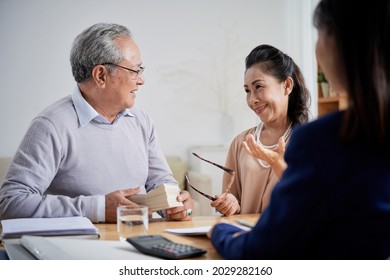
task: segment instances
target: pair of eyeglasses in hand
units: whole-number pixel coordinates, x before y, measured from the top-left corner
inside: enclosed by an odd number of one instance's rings
[[[226,199],[226,197],[233,183],[235,174],[235,171],[218,164],[210,161],[201,157],[195,153],[192,153],[192,154],[200,159],[213,165],[223,170],[228,173],[231,177],[231,178],[224,193],[224,199]],[[199,190],[191,184],[190,180],[189,179],[186,174],[186,176],[185,177],[189,186],[193,189],[200,194],[213,201],[216,200],[215,198]]]

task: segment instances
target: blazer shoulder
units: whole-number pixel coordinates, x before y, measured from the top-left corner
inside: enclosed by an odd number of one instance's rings
[[[294,138],[308,137],[312,140],[317,139],[321,140],[322,139],[330,139],[334,138],[335,139],[339,138],[339,132],[340,132],[343,115],[343,112],[335,112],[319,118],[296,128],[293,130]]]

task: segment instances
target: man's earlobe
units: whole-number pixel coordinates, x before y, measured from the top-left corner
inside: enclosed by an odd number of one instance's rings
[[[98,73],[98,77],[97,82],[98,80],[99,85],[103,85],[104,84],[106,79],[104,78],[106,78],[105,71],[102,71]]]
[[[92,70],[92,78],[95,82],[97,84],[100,86],[104,85],[106,81],[106,76],[107,72],[105,67],[102,65],[96,65]]]

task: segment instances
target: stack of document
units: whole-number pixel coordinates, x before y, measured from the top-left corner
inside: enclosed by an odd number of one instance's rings
[[[1,221],[2,229],[1,238],[2,240],[19,238],[25,235],[52,236],[83,236],[93,238],[99,238],[99,231],[88,218],[79,216],[73,217],[47,218],[31,218],[9,219],[3,220]]]
[[[143,205],[148,206],[149,209],[153,211],[157,211],[171,208],[181,206],[183,206],[182,202],[178,202],[176,199],[180,193],[180,189],[177,185],[165,184],[161,184],[156,188],[150,191],[146,194],[140,194],[128,197],[130,200],[139,205]]]

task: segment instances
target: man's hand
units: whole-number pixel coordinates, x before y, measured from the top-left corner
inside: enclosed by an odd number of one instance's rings
[[[105,222],[108,223],[116,223],[117,219],[116,210],[118,206],[125,205],[137,205],[128,199],[127,197],[130,196],[137,194],[140,190],[140,186],[135,188],[127,189],[115,191],[105,195]]]
[[[192,212],[194,208],[194,204],[193,200],[188,191],[181,191],[180,195],[176,197],[178,202],[182,201],[184,206],[176,207],[169,209],[166,210],[167,215],[167,219],[168,218],[172,220],[181,220],[179,221],[191,220],[192,218],[191,219]]]

